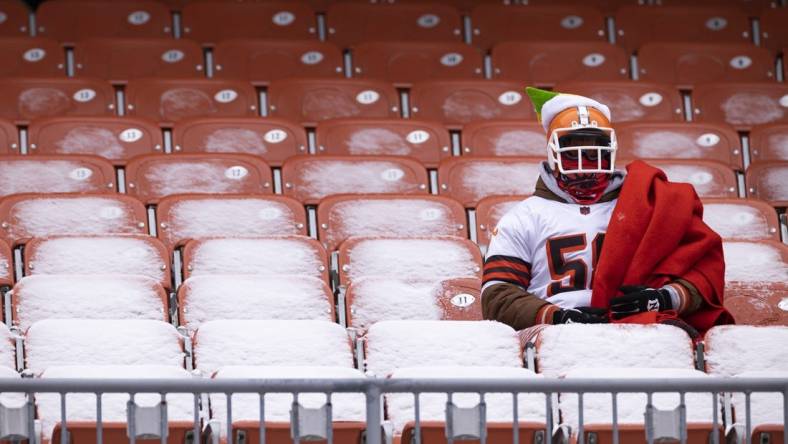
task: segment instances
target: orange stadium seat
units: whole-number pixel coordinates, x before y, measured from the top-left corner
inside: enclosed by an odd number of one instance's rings
[[[28,37],[30,34],[29,23],[29,16],[30,12],[28,8],[24,3],[17,0],[2,0],[0,3],[0,13],[4,19],[0,24],[0,36],[5,37]]]
[[[219,41],[236,38],[254,38],[300,39],[315,38],[317,34],[316,16],[313,10],[302,2],[230,2],[202,1],[187,3],[181,11],[183,36],[210,46],[216,45]]]
[[[307,205],[316,205],[322,198],[337,194],[366,194],[375,193],[398,194],[429,194],[427,170],[418,162],[410,158],[389,156],[298,156],[288,159],[282,167],[283,194],[293,197]]]
[[[786,186],[786,180],[788,180],[788,161],[773,161],[771,162],[760,162],[756,164],[751,164],[746,171],[745,178],[748,196],[756,197],[765,201],[776,207],[788,207],[788,186]]]
[[[692,96],[695,119],[704,122],[724,122],[732,126],[739,131],[750,131],[754,125],[774,123],[788,123],[788,86],[778,83],[712,83],[696,86]]]
[[[173,152],[178,153],[240,153],[258,156],[274,167],[279,167],[285,159],[294,155],[307,153],[307,135],[302,127],[287,120],[272,118],[261,119],[256,117],[218,117],[214,118],[203,118],[185,119],[176,123],[173,129]]]
[[[328,197],[321,200],[317,208],[318,236],[328,251],[335,251],[343,241],[353,236],[392,236],[399,237],[456,236],[465,238],[467,231],[465,210],[459,203],[446,197],[427,195],[423,196],[401,195],[340,195]]]
[[[258,95],[249,83],[238,81],[199,79],[136,79],[129,82],[126,88],[126,110],[128,115],[146,117],[157,121],[164,126],[169,126],[182,119],[194,117],[233,117],[254,116],[258,115]]]
[[[409,87],[415,82],[432,79],[479,79],[484,78],[483,63],[483,55],[474,47],[458,42],[367,42],[352,46],[353,77],[385,80],[394,83],[398,87]]]
[[[556,85],[555,90],[563,92],[584,95],[595,99],[609,106],[613,117],[613,121],[617,123],[631,121],[684,121],[682,110],[682,98],[678,91],[670,85],[641,82],[585,82],[575,81]]]
[[[710,43],[645,43],[638,52],[638,72],[639,80],[675,84],[681,89],[691,89],[696,85],[719,81],[769,82],[775,80],[774,61],[768,50],[745,43],[714,44]]]
[[[15,121],[18,124],[27,125],[31,120],[44,117],[59,116],[98,116],[115,114],[115,93],[110,84],[101,80],[89,79],[83,79],[49,78],[45,79],[27,78],[7,78],[0,81],[0,94],[4,99],[0,104],[0,117]]]
[[[410,98],[411,113],[414,118],[428,119],[442,122],[451,128],[458,129],[461,125],[480,120],[500,119],[505,118],[530,120],[535,117],[533,107],[522,91],[522,84],[514,82],[483,80],[448,80],[444,81],[426,81],[415,84],[411,91]]]
[[[704,210],[704,222],[708,225],[725,240],[771,240],[780,241],[779,221],[775,209],[766,203],[757,199],[721,198],[707,198],[703,200]]]
[[[68,155],[75,154],[98,155],[118,165],[123,165],[130,159],[138,155],[163,152],[163,134],[155,123],[144,119],[128,117],[51,117],[34,120],[28,128],[28,155]]]
[[[788,161],[788,124],[775,124],[769,125],[757,126],[753,128],[749,136],[750,152],[751,162],[772,161]]]
[[[524,157],[480,157],[476,158],[468,157],[456,157],[442,161],[438,171],[439,193],[455,199],[462,203],[466,208],[474,208],[481,199],[491,196],[511,196],[529,194],[533,193],[539,174],[542,158]]]
[[[648,0],[593,0],[586,2],[582,2],[598,9],[611,17],[619,7],[626,5],[645,5]],[[485,0],[490,3],[501,3],[515,5],[554,5],[559,4],[572,6],[578,4],[578,0]]]
[[[788,325],[788,315],[785,309],[785,296],[788,289],[788,246],[778,240],[758,240],[738,241],[724,240],[723,245],[725,260],[725,306],[730,309],[737,322],[758,325]]]
[[[13,256],[10,248],[5,242],[0,242],[0,291],[3,291],[4,293],[12,287],[14,280]]]
[[[151,0],[138,0],[132,1],[122,0],[109,2],[92,0],[82,1],[51,1],[42,3],[36,12],[37,35],[54,39],[72,47],[75,42],[94,37],[170,37],[172,33],[172,20],[170,12],[167,7],[159,2]]]
[[[785,304],[785,296],[788,292],[788,284],[780,282],[739,283],[738,282],[726,283],[724,305],[739,325],[755,325],[759,326],[776,325],[788,326],[788,312],[781,307]]]
[[[732,1],[728,0],[696,0],[691,4],[702,6],[712,7],[721,5],[730,6],[734,6],[742,9],[749,13],[751,17],[755,17],[766,8],[776,8],[779,3],[777,0],[736,0]],[[687,3],[680,0],[655,0],[653,4],[658,5],[671,6],[680,5],[686,5]]]
[[[407,119],[400,120],[388,119],[337,119],[320,122],[317,127],[316,135],[317,154],[338,155],[385,155],[408,156],[418,160],[429,168],[436,168],[440,159],[451,156],[451,142],[448,131],[441,124],[433,122]]]
[[[476,235],[477,243],[484,251],[488,246],[494,230],[503,215],[516,205],[528,197],[526,196],[495,196],[484,198],[479,200],[476,206]]]
[[[126,84],[129,79],[149,77],[174,78],[205,77],[202,48],[195,42],[183,39],[149,38],[145,39],[117,38],[92,38],[75,43],[74,52],[75,75],[105,79],[116,85]]]
[[[34,37],[21,37],[17,38],[5,37],[0,40],[0,57],[7,62],[0,66],[0,76],[7,77],[64,77],[66,72],[65,52],[59,43],[51,39]]]
[[[627,122],[615,125],[619,149],[617,156],[621,159],[631,158],[650,159],[686,159],[715,160],[729,165],[734,169],[743,170],[743,161],[738,134],[729,126],[714,123],[680,122]]]
[[[637,51],[644,43],[652,41],[672,42],[719,43],[747,43],[751,41],[750,22],[746,13],[734,5],[706,7],[681,5],[683,6],[667,6],[652,8],[645,8],[637,6],[623,6],[615,13],[616,29],[616,42],[631,53]]]
[[[329,6],[326,16],[327,40],[345,48],[366,41],[462,41],[462,19],[458,10],[451,6],[434,3],[369,4],[349,2],[339,2]]]
[[[761,11],[760,18],[761,45],[776,53],[788,46],[788,31],[784,25],[788,19],[788,9],[778,7],[771,9]]]
[[[719,162],[702,160],[663,159],[659,160],[655,159],[646,161],[651,165],[663,170],[669,181],[691,183],[700,198],[712,197],[727,198],[734,198],[738,197],[737,188],[737,180],[734,171],[728,166]]]
[[[463,155],[480,156],[539,156],[546,155],[546,136],[542,125],[534,121],[512,120],[495,120],[472,122],[462,127],[462,149]]]
[[[333,118],[354,117],[399,118],[399,96],[391,84],[375,80],[343,79],[290,79],[273,81],[268,91],[268,103],[270,114],[275,117],[287,118],[308,126],[314,126],[317,122]]]
[[[20,154],[19,132],[14,124],[6,120],[0,119],[0,156],[5,155],[11,155]]]
[[[555,83],[572,80],[595,81],[605,81],[628,80],[629,66],[629,57],[620,47],[601,41],[569,42],[528,41],[512,41],[497,43],[492,49],[492,67],[493,78],[527,82],[542,87],[553,87]]]
[[[12,156],[0,157],[0,197],[21,193],[114,193],[116,180],[115,171],[111,163],[96,156],[68,155],[70,156],[42,156],[30,157]]]
[[[220,79],[246,80],[257,86],[267,86],[271,81],[293,77],[328,78],[344,78],[344,63],[342,51],[331,43],[314,40],[281,40],[236,39],[217,42],[213,51],[214,77]]]

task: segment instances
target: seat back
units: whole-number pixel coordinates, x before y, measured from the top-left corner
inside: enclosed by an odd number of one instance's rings
[[[779,241],[780,231],[776,210],[764,202],[756,199],[722,198],[709,198],[703,200],[704,212],[703,216],[704,222],[708,225],[725,240],[772,240]]]
[[[788,207],[788,189],[785,185],[786,178],[788,178],[788,161],[776,161],[772,162],[762,162],[755,164],[749,166],[745,175],[745,180],[747,188],[747,195],[758,198],[768,202],[775,207]]]
[[[774,123],[788,123],[788,112],[784,111],[788,103],[788,86],[777,83],[710,83],[697,86],[692,94],[694,118],[701,122],[711,122],[726,123],[732,126],[738,131],[750,131],[753,126]]]
[[[91,116],[114,115],[115,111],[115,93],[110,84],[101,80],[81,78],[68,79],[64,78],[54,78],[38,79],[37,78],[5,78],[0,84],[0,95],[5,98],[0,105],[0,117],[11,120],[20,125],[28,125],[31,120],[47,117],[58,116],[75,116],[82,117]]]
[[[0,57],[7,61],[0,69],[0,74],[4,77],[64,77],[66,70],[65,52],[58,42],[47,38],[35,37],[5,37],[0,40]]]
[[[691,183],[699,197],[734,198],[738,196],[737,191],[737,180],[734,171],[725,165],[714,161],[692,160],[672,159],[668,160],[649,160],[648,163],[664,171],[669,181],[676,182]]]
[[[482,198],[493,196],[521,196],[533,193],[540,172],[542,158],[520,157],[497,158],[493,157],[456,157],[442,161],[438,171],[439,187],[439,193],[450,197],[460,202],[467,208],[474,208]],[[492,180],[492,178],[507,177],[506,181]]]
[[[4,287],[9,290],[13,284],[14,280],[13,254],[8,244],[4,242],[0,242],[0,287]]]
[[[785,296],[788,292],[788,284],[784,282],[727,282],[725,288],[724,306],[731,313],[737,325],[774,326],[788,326],[788,310],[785,310],[786,302]]]
[[[706,371],[713,375],[729,377],[739,375],[751,370],[766,371],[785,371],[788,366],[788,348],[773,346],[788,341],[788,326],[761,326],[726,325],[713,327],[705,334],[705,353]]]
[[[0,155],[13,155],[20,154],[19,134],[17,128],[12,122],[0,118]]]
[[[562,92],[583,95],[594,99],[609,106],[612,111],[613,121],[617,123],[632,121],[664,122],[668,121],[679,122],[684,121],[682,109],[682,99],[677,89],[669,85],[641,82],[592,82],[578,81],[559,84],[554,89]]]
[[[476,232],[477,244],[484,250],[488,246],[493,234],[495,228],[503,215],[516,205],[524,200],[528,196],[494,196],[484,198],[479,200],[476,206]]]
[[[30,22],[29,17],[30,11],[25,4],[16,0],[2,0],[0,3],[0,11],[7,18],[0,25],[0,35],[4,37],[22,37],[29,38],[30,32],[29,26]]]
[[[463,155],[487,157],[510,156],[531,156],[538,157],[546,154],[546,141],[545,132],[541,124],[534,122],[527,122],[520,120],[513,120],[498,119],[494,120],[473,122],[462,127],[462,151]]]
[[[765,47],[776,53],[788,46],[788,33],[783,25],[788,17],[788,11],[781,8],[773,8],[766,10],[765,8],[760,15],[761,44]]]
[[[0,158],[0,197],[21,193],[114,193],[115,187],[115,170],[109,162],[94,156],[68,155],[68,156],[7,157]]]
[[[16,369],[16,340],[6,324],[0,324],[0,365],[5,368]]]
[[[777,241],[769,240],[762,241],[724,241],[723,246],[726,265],[725,270],[725,277],[726,283],[738,282],[750,284],[776,282],[788,282],[788,246]]]
[[[754,163],[764,161],[788,161],[788,149],[785,148],[788,146],[788,124],[773,124],[754,127],[749,136],[751,162]]]

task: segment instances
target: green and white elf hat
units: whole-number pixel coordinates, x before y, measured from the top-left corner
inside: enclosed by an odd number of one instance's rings
[[[611,115],[609,108],[605,105],[593,99],[578,95],[544,90],[532,87],[526,87],[526,92],[534,106],[538,121],[549,134],[550,124],[555,117],[566,109],[582,106],[594,108],[599,111],[610,121]]]

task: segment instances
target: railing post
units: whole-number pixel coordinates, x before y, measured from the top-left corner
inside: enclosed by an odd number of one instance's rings
[[[366,419],[367,423],[366,440],[366,444],[382,444],[381,427],[381,390],[377,381],[371,381],[366,390]]]

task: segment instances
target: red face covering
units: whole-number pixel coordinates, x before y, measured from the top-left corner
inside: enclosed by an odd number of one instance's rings
[[[610,181],[610,173],[581,173],[563,174],[556,170],[555,172],[558,186],[562,190],[569,194],[579,204],[589,205],[598,202],[601,198]],[[577,169],[579,163],[577,159],[569,159],[562,154],[562,164],[565,169]],[[608,168],[610,163],[609,160],[602,160],[602,168]]]

